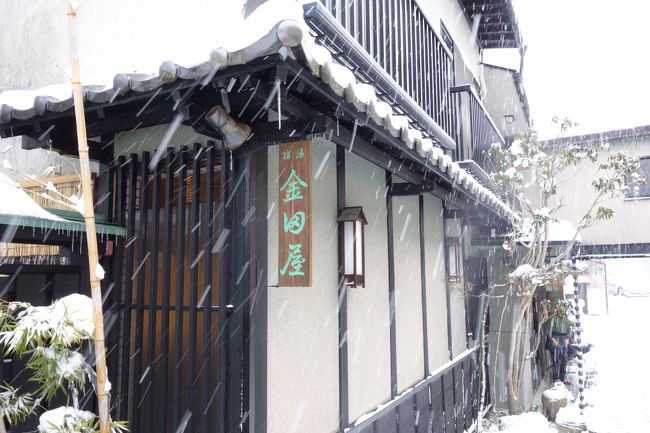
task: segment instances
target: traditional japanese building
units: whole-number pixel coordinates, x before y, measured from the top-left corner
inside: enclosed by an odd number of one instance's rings
[[[487,287],[502,280],[510,264],[499,246],[474,242],[503,233],[514,214],[491,189],[483,153],[493,142],[505,145],[515,132],[511,124],[529,125],[527,106],[517,73],[508,70],[491,81],[501,93],[489,93],[480,56],[484,49],[524,48],[510,1],[404,0],[300,3],[292,0],[249,3],[245,21],[238,17],[242,6],[195,0],[187,2],[83,2],[78,16],[87,129],[96,175],[96,203],[106,219],[103,254],[106,325],[114,418],[128,420],[132,431],[253,432],[463,432],[476,420],[486,353],[479,343]],[[75,117],[69,86],[41,87],[67,81],[57,65],[67,64],[65,18],[63,2],[47,2],[36,11],[24,11],[13,1],[0,6],[5,33],[16,38],[0,40],[0,54],[16,59],[0,67],[0,149],[7,143],[16,154],[47,151],[58,156],[76,153]],[[30,269],[44,281],[22,283],[28,265],[0,268],[11,296],[18,297],[70,270],[60,263]],[[83,259],[73,273],[80,276],[64,290],[85,291]],[[28,225],[19,217],[1,219],[3,233]],[[39,244],[42,226],[30,238],[5,241]],[[113,80],[109,87],[91,80],[109,73]],[[55,163],[46,180],[64,176]],[[56,244],[68,252],[71,241],[62,236]],[[156,70],[141,69],[150,58],[156,58]],[[16,373],[9,361],[3,365],[6,378]],[[35,36],[18,40],[21,31]]]

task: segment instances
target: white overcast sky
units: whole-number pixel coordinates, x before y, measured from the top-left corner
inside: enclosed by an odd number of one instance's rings
[[[549,126],[552,115],[566,116],[582,125],[574,132],[579,134],[606,131],[650,124],[650,0],[513,0],[524,42],[528,46],[523,75],[535,126],[543,137],[553,137],[556,133]]]

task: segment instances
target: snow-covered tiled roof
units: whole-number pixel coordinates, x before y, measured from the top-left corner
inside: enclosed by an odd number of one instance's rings
[[[240,27],[240,32],[247,32],[248,26],[255,26],[254,33],[259,34],[261,22],[269,29],[268,34],[237,49],[216,48],[206,55],[204,61],[191,65],[181,65],[168,60],[162,63],[157,74],[120,73],[114,76],[112,86],[83,85],[84,99],[90,102],[105,103],[129,92],[152,92],[164,85],[180,80],[210,80],[216,72],[231,66],[244,64],[258,58],[277,53],[291,55],[294,48],[300,48],[311,73],[326,83],[333,92],[350,103],[410,149],[415,149],[425,164],[436,166],[459,187],[464,189],[479,201],[507,217],[515,217],[513,211],[492,192],[450,158],[429,138],[423,137],[421,131],[412,126],[406,116],[397,115],[389,104],[379,99],[372,85],[357,82],[355,76],[351,70],[335,61],[327,49],[317,44],[302,16],[302,9],[296,0],[272,0],[259,7]],[[51,112],[61,112],[71,109],[74,105],[70,84],[62,84],[35,91],[15,91],[0,93],[0,124],[10,122],[15,119],[24,120]],[[267,21],[259,17],[270,17]],[[278,18],[278,11],[284,11]]]
[[[3,197],[0,201],[0,215],[4,215],[22,217],[30,217],[53,221],[64,221],[63,219],[45,210],[39,205],[11,179],[0,171],[0,197]]]

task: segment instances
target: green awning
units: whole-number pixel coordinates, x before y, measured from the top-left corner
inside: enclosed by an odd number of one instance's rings
[[[78,213],[54,209],[44,208],[49,212],[64,219],[65,220],[59,221],[29,216],[0,214],[0,225],[23,227],[28,227],[45,230],[53,230],[59,232],[64,232],[83,233],[87,231],[82,217]],[[96,230],[97,234],[126,237],[126,228],[105,222],[105,217],[100,214],[96,214]]]

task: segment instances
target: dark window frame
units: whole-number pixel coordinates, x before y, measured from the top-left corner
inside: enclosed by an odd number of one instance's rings
[[[644,156],[639,158],[640,164],[638,172],[646,178],[646,183],[639,186],[639,193],[634,195],[634,191],[630,191],[625,194],[625,201],[644,200],[650,199],[650,156]]]

